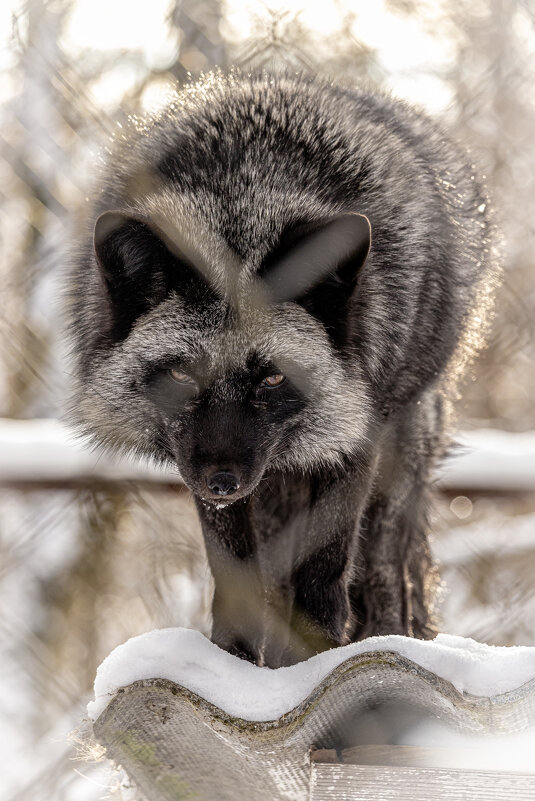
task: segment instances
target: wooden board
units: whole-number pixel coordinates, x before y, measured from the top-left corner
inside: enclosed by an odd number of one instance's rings
[[[511,755],[511,750],[514,746],[505,747],[495,740],[490,748],[485,747],[485,741],[480,745],[477,740],[470,746],[463,740],[463,747],[434,747],[403,745],[361,745],[343,750],[339,752],[332,750],[314,750],[311,754],[311,762],[316,763],[331,763],[361,765],[436,768],[448,768],[485,771],[524,772],[528,774],[535,770],[535,755],[523,748],[518,754],[516,749]]]
[[[314,763],[312,767],[309,801],[535,801],[535,774],[488,772],[472,770],[385,766]]]

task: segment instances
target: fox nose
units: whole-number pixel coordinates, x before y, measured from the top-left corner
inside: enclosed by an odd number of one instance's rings
[[[224,496],[230,495],[237,491],[240,486],[240,482],[237,476],[233,473],[229,471],[217,471],[207,478],[207,484],[210,491],[215,495]]]

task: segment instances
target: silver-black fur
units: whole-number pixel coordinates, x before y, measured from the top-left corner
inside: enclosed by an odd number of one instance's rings
[[[71,418],[99,443],[175,464],[195,495],[215,584],[213,639],[223,647],[271,667],[291,663],[323,648],[374,634],[433,635],[429,596],[434,575],[427,542],[427,495],[433,467],[444,451],[445,404],[459,374],[480,340],[493,272],[485,196],[463,153],[424,115],[387,96],[334,86],[312,78],[214,74],[185,89],[165,112],[122,129],[107,160],[91,217],[91,231],[74,266],[70,313],[78,367]],[[214,475],[235,477],[231,496],[210,480]],[[273,374],[287,377],[274,387],[264,381]]]

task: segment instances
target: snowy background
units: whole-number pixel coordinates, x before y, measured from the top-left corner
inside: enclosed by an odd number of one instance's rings
[[[325,0],[321,3],[227,0],[156,0],[134,3],[123,0],[4,0],[0,5],[0,417],[20,421],[60,416],[70,371],[60,323],[64,272],[72,245],[82,224],[97,151],[128,115],[157,107],[177,84],[213,65],[269,66],[316,70],[340,79],[386,88],[434,113],[468,146],[489,184],[498,221],[504,233],[505,276],[490,345],[469,375],[458,413],[461,430],[495,429],[522,434],[535,430],[535,195],[532,184],[535,167],[535,3],[531,0]],[[58,475],[36,478],[15,469],[13,450],[0,438],[0,602],[1,606],[0,729],[4,760],[0,797],[6,801],[92,801],[107,795],[110,778],[106,767],[73,761],[75,753],[65,736],[79,725],[97,667],[110,650],[129,637],[157,627],[184,625],[207,631],[211,587],[198,530],[189,499],[179,486],[110,474],[91,479]],[[438,495],[433,546],[441,566],[443,630],[493,644],[535,645],[535,491],[530,481],[507,475],[507,463],[495,456],[493,475],[504,476],[499,482],[450,486]]]

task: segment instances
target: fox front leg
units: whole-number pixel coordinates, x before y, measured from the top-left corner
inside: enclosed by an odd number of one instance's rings
[[[245,500],[221,510],[198,503],[208,560],[214,580],[215,588],[212,609],[212,641],[220,647],[235,655],[260,665],[275,667],[291,663],[289,655],[295,650],[290,644],[292,637],[290,621],[294,595],[294,588],[284,575],[271,576],[266,573],[265,561],[259,553],[258,540],[250,519],[249,501]]]
[[[352,612],[349,594],[349,581],[353,566],[353,548],[358,519],[367,488],[367,475],[353,470],[341,475],[318,473],[312,477],[285,476],[284,487],[291,499],[284,516],[278,518],[278,529],[260,543],[259,560],[264,578],[282,590],[286,599],[291,601],[291,615],[288,620],[289,638],[284,656],[285,664],[293,664],[327,649],[346,644],[352,629]],[[264,497],[265,507],[257,529],[267,531],[267,519],[272,518],[270,505]],[[279,510],[282,491],[276,495]]]
[[[282,662],[282,654],[286,647],[287,635],[287,624],[282,613],[285,604],[276,605],[268,603],[256,560],[252,559],[244,561],[219,553],[216,559],[211,559],[215,588],[212,609],[212,630],[211,639],[215,644],[234,655],[260,665],[279,666]]]
[[[297,639],[301,640],[303,651],[309,655],[348,643],[352,622],[352,614],[348,589],[348,547],[349,537],[341,539],[338,531],[338,537],[318,550],[295,568],[293,576],[295,591],[294,607],[291,625]]]
[[[212,641],[229,652],[260,665],[275,668],[302,661],[319,652],[348,642],[348,622],[351,615],[344,564],[337,549],[326,547],[297,566],[287,579],[274,582],[261,570],[262,560],[255,558],[242,561],[219,551],[217,557],[212,550],[210,561],[215,584],[213,607]],[[336,559],[332,558],[331,550],[335,552]]]
[[[327,503],[297,502],[297,494],[304,500],[309,493],[291,491],[293,503],[284,504],[284,498],[277,497],[278,515],[274,529],[268,531],[267,520],[273,522],[276,516],[264,497],[261,511],[251,509],[248,499],[220,510],[199,505],[207,553],[215,584],[213,607],[212,640],[223,649],[261,665],[274,668],[303,660],[318,652],[347,642],[351,613],[347,584],[349,541],[355,526],[352,513],[347,521]]]
[[[256,559],[241,562],[230,558],[212,560],[215,589],[212,612],[213,616],[212,640],[223,649],[257,664],[274,668],[294,664],[327,649],[346,644],[351,630],[351,610],[348,591],[347,560],[343,558],[341,549],[332,543],[294,567],[290,580],[273,583],[263,574]]]

